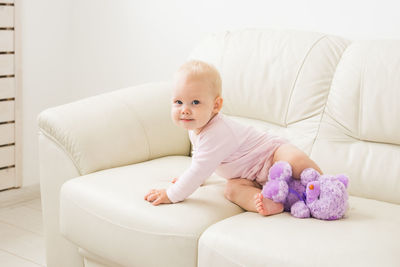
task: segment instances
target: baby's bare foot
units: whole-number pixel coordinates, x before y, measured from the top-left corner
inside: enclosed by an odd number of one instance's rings
[[[262,215],[264,216],[276,214],[283,212],[284,208],[283,204],[274,202],[268,198],[264,198],[262,194],[258,193],[259,194],[256,194],[254,199],[257,212]]]
[[[260,193],[259,193],[255,195],[255,203],[256,209],[258,213],[264,216],[268,215],[268,211],[266,209],[266,204],[265,206],[263,195]]]

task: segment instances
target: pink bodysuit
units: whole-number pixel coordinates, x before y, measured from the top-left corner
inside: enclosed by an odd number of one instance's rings
[[[189,137],[192,144],[192,160],[191,165],[179,178],[177,182],[168,188],[167,193],[169,199],[174,203],[181,201],[190,196],[214,171],[218,175],[227,179],[236,178],[245,178],[263,184],[267,181],[268,171],[272,164],[274,153],[279,146],[288,142],[287,140],[259,131],[252,127],[241,124],[226,117],[222,114],[218,112],[208,123],[198,135],[189,129]]]

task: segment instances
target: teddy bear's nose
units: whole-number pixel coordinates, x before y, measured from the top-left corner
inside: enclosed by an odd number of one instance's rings
[[[309,184],[309,189],[312,190],[314,189],[314,185],[312,183],[310,186]]]

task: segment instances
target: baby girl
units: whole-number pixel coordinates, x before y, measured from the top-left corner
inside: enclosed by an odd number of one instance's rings
[[[145,199],[155,205],[179,202],[190,196],[213,172],[228,180],[225,191],[226,198],[246,210],[260,213],[262,215],[270,215],[282,212],[284,208],[282,203],[276,203],[269,199],[263,197],[261,193],[262,186],[267,182],[269,168],[277,161],[285,161],[291,164],[293,177],[299,179],[302,171],[307,168],[313,168],[323,174],[318,166],[303,152],[283,139],[265,132],[258,131],[252,127],[243,125],[232,120],[220,113],[223,103],[221,95],[221,78],[216,68],[204,62],[192,60],[181,66],[175,75],[172,102],[172,118],[175,124],[188,130],[189,136],[193,148],[191,166],[178,178],[176,182],[167,189],[153,189],[145,195]]]

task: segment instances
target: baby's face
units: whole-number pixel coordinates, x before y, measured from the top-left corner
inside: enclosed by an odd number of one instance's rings
[[[178,125],[188,130],[193,130],[197,135],[214,115],[221,109],[223,99],[216,95],[213,90],[206,81],[198,78],[188,78],[182,74],[175,79],[172,101],[172,108],[171,113],[173,121]]]

